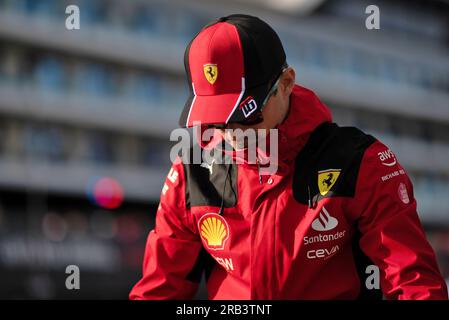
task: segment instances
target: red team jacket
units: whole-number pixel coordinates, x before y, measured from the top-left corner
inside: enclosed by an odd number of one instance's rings
[[[383,294],[387,299],[447,299],[447,289],[437,265],[435,255],[426,238],[419,220],[411,181],[391,150],[373,137],[351,127],[340,127],[333,123],[329,110],[312,91],[296,85],[292,93],[289,115],[278,128],[279,140],[279,170],[271,176],[260,176],[256,165],[244,164],[235,165],[215,164],[209,167],[176,161],[167,176],[156,217],[156,226],[148,236],[143,265],[143,276],[130,293],[130,299],[189,299],[194,297],[202,274],[206,275],[209,299],[340,299],[377,298]],[[365,283],[374,281],[376,267],[379,272],[381,290],[368,289]],[[218,214],[222,200],[224,205],[223,214]]]

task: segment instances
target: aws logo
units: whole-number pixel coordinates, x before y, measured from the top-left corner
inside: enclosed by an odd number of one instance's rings
[[[225,219],[221,216],[215,213],[208,213],[203,215],[198,222],[198,228],[199,232],[204,244],[208,249],[215,250],[223,250],[225,243],[229,237],[230,233],[229,227]]]
[[[397,162],[395,155],[390,149],[388,149],[378,153],[379,159],[383,165],[388,166],[394,166]]]

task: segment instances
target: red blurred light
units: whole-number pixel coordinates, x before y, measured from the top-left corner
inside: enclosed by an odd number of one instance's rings
[[[123,189],[120,183],[116,180],[112,178],[108,177],[103,177],[96,182],[93,189],[93,195],[96,203],[100,206],[107,209],[114,209],[119,207],[122,203],[124,199],[124,194]]]

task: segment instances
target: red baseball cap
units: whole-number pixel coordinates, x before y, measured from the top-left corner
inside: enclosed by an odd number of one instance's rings
[[[203,125],[214,124],[226,124],[232,122],[243,122],[252,114],[261,109],[263,103],[274,82],[279,77],[286,62],[286,56],[281,42],[275,31],[266,23],[259,18],[247,15],[231,15],[219,19],[203,28],[188,45],[185,52],[184,63],[190,89],[190,95],[182,112],[179,122],[180,127],[191,127],[199,122]]]

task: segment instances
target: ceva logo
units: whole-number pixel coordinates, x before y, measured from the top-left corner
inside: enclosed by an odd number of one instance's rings
[[[334,229],[338,224],[338,220],[330,215],[323,205],[322,211],[321,211],[319,215],[319,217],[314,220],[311,225],[314,230],[319,231],[328,231]]]
[[[307,252],[307,258],[310,259],[327,259],[336,254],[339,250],[340,249],[338,245],[336,245],[331,248],[332,249],[326,249],[328,248],[323,249],[311,250]]]

